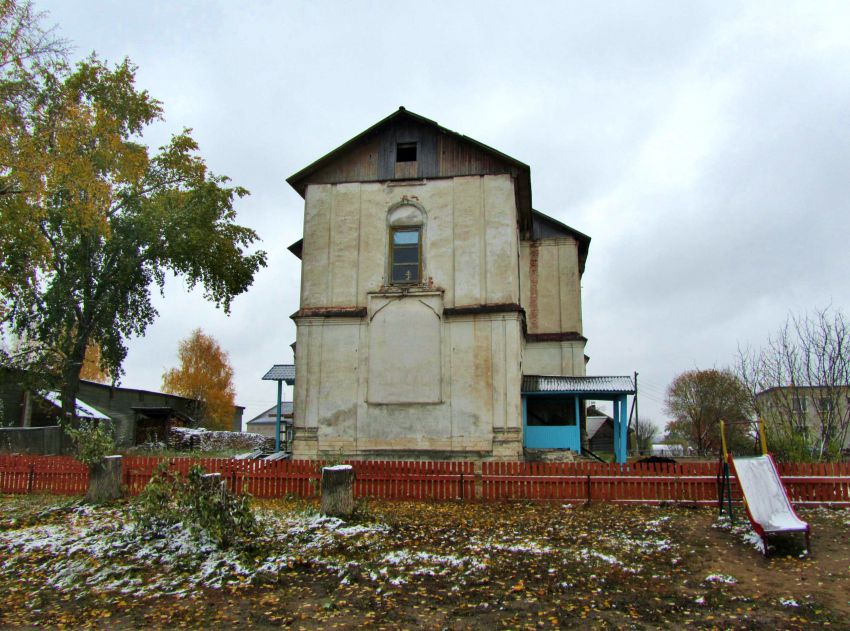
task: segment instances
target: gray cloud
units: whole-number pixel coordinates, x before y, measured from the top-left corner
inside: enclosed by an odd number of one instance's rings
[[[530,164],[535,206],[593,237],[584,283],[584,316],[591,374],[642,372],[642,412],[664,421],[661,403],[665,386],[680,370],[731,364],[738,341],[758,344],[789,312],[831,303],[846,310],[850,307],[848,198],[850,99],[850,9],[843,3],[535,3],[521,10],[516,3],[352,3],[64,2],[39,2],[83,54],[93,49],[113,61],[128,56],[139,65],[138,83],[164,102],[167,120],[146,135],[154,147],[183,126],[192,127],[210,167],[253,191],[239,206],[239,221],[258,229],[271,258],[249,293],[237,299],[229,319],[177,282],[169,282],[158,320],[143,339],[132,341],[125,384],[156,389],[163,369],[175,363],[177,341],[199,325],[215,336],[230,353],[237,375],[238,398],[251,417],[273,402],[274,386],[258,379],[273,362],[290,361],[294,327],[288,317],[298,307],[299,265],[284,248],[301,236],[302,202],[285,178],[402,105]]]

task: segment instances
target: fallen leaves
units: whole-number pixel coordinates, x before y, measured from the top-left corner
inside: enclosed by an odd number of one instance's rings
[[[733,582],[728,574],[711,567],[712,549],[689,539],[694,528],[708,529],[712,517],[700,511],[598,504],[588,508],[541,504],[373,503],[350,523],[317,515],[315,505],[305,501],[260,502],[258,514],[262,527],[260,551],[251,557],[217,549],[211,542],[193,538],[178,528],[147,539],[132,530],[123,506],[93,509],[65,502],[0,497],[0,626],[49,625],[70,628],[111,626],[178,627],[298,627],[552,628],[581,624],[604,627],[657,626],[732,626],[751,615],[771,616],[792,628],[803,619],[830,622],[835,613],[790,588],[771,598],[756,599],[758,584],[748,581]],[[789,564],[813,563],[791,557]],[[741,555],[755,552],[739,545]]]

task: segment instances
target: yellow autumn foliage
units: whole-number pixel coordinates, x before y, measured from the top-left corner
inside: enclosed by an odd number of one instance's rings
[[[178,351],[179,367],[167,370],[163,375],[162,391],[194,399],[201,403],[200,413],[204,424],[207,428],[229,431],[233,427],[235,391],[232,381],[234,373],[227,354],[213,337],[206,334],[199,327],[187,338],[180,341]]]
[[[105,384],[110,381],[110,375],[101,367],[101,351],[99,346],[95,343],[90,343],[86,349],[82,367],[80,373],[80,379]]]

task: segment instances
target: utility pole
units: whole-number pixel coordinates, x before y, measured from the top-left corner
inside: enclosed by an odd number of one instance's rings
[[[635,407],[635,425],[638,426],[639,424],[639,420],[638,397],[638,375],[639,373],[635,370],[634,375],[635,393],[634,397]]]

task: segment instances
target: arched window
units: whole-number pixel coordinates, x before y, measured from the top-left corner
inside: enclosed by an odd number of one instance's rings
[[[408,202],[404,202],[392,208],[388,214],[389,243],[388,262],[388,274],[389,284],[396,285],[412,285],[421,283],[423,276],[423,231],[425,214],[421,208]]]
[[[390,280],[391,284],[416,284],[420,282],[421,274],[421,227],[400,227],[391,229],[391,245]]]

